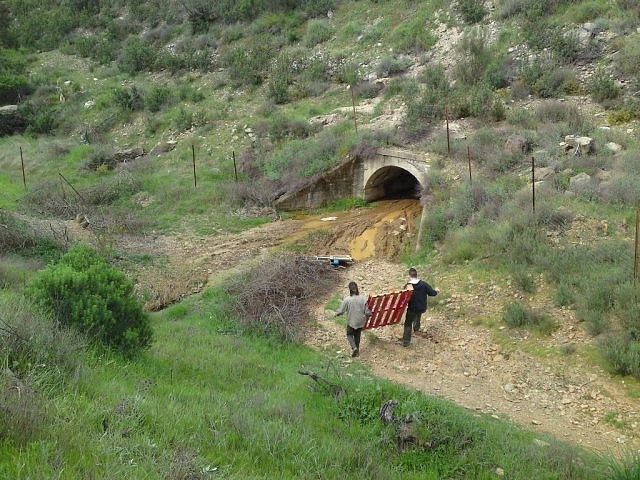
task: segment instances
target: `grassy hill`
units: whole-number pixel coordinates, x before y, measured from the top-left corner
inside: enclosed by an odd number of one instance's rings
[[[11,298],[45,264],[58,258],[68,245],[65,221],[86,216],[103,254],[130,271],[161,259],[128,251],[121,240],[127,236],[190,235],[206,237],[241,231],[274,219],[273,199],[351,156],[367,156],[375,146],[389,144],[429,154],[435,161],[423,199],[429,203],[427,229],[418,255],[407,245],[406,262],[485,276],[507,277],[519,293],[498,306],[500,321],[513,328],[552,332],[558,320],[545,315],[545,305],[567,308],[577,316],[599,350],[592,360],[614,373],[640,377],[638,294],[633,281],[633,227],[640,200],[638,149],[640,46],[640,9],[634,1],[499,0],[494,2],[287,0],[103,2],[99,0],[39,1],[0,0],[0,103],[18,108],[0,116],[0,280],[3,297]],[[553,448],[534,446],[531,435],[371,378],[357,368],[341,379],[352,394],[346,402],[306,391],[307,380],[294,373],[301,363],[324,365],[328,360],[305,349],[250,335],[227,335],[223,294],[215,289],[154,317],[155,345],[138,360],[124,360],[110,352],[88,348],[78,375],[68,374],[60,384],[31,364],[18,380],[29,387],[24,422],[2,430],[3,472],[10,477],[205,478],[218,475],[240,478],[302,477],[421,478],[494,478],[499,467],[510,478],[603,478],[607,463],[551,441]],[[402,413],[435,411],[442,423],[420,423],[442,446],[397,451],[388,429],[375,419],[379,403],[394,395],[401,400]],[[16,384],[4,373],[2,420],[8,425]],[[533,156],[538,169],[536,210],[531,208],[530,165]],[[618,467],[619,478],[632,478],[637,460]],[[186,355],[180,373],[169,365],[179,352]],[[452,129],[451,152],[446,148],[445,115]],[[41,410],[51,416],[51,428],[38,421]],[[5,367],[12,371],[10,349],[5,345]],[[358,129],[353,128],[352,93],[356,104]],[[13,308],[6,303],[0,312],[7,317]],[[467,181],[470,156],[474,183]],[[590,137],[579,149],[575,137]],[[211,394],[213,383],[224,392]]]

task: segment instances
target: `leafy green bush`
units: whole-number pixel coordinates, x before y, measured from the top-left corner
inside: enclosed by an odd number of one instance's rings
[[[600,350],[609,363],[613,372],[625,375],[632,375],[636,377],[640,377],[640,343],[632,338],[627,334],[619,332],[617,333],[612,333],[603,337],[599,343]]]
[[[606,74],[602,69],[598,69],[589,82],[589,92],[591,96],[595,101],[600,102],[617,98],[621,94],[620,89],[616,84],[613,78]]]
[[[134,75],[139,72],[152,70],[156,61],[158,53],[154,47],[146,42],[137,37],[132,37],[125,45],[118,59],[118,65],[121,70],[131,75]]]
[[[306,33],[303,39],[304,46],[312,47],[330,39],[333,32],[329,23],[325,20],[316,19],[308,21]]]
[[[134,84],[133,85],[114,88],[112,92],[113,102],[119,108],[126,111],[138,111],[144,109],[145,103],[144,92]]]
[[[518,264],[514,264],[510,270],[511,277],[516,286],[522,291],[526,293],[531,293],[535,292],[536,288],[535,282],[531,274],[527,268],[523,266]]]
[[[133,293],[133,283],[89,246],[78,244],[71,248],[57,263],[49,266],[37,274],[27,290],[36,303],[51,311],[59,324],[73,326],[88,336],[117,349],[127,356],[135,355],[150,345],[152,337],[150,321],[140,302]]]
[[[543,57],[532,61],[524,65],[521,70],[520,75],[526,86],[535,94],[543,98],[556,97],[573,91],[578,86],[574,70],[559,66],[556,60],[551,57]]]
[[[505,305],[503,313],[503,320],[509,327],[518,327],[533,328],[542,333],[550,333],[556,326],[554,321],[548,316],[526,306],[519,302],[512,302]]]
[[[409,19],[401,23],[391,34],[391,43],[395,50],[404,53],[419,53],[428,51],[435,43],[436,39],[427,28],[428,20],[424,15],[414,15]]]
[[[464,21],[469,24],[474,24],[480,22],[488,13],[484,6],[484,2],[481,0],[459,0],[458,5],[458,9],[463,18]]]
[[[619,109],[615,109],[608,112],[607,118],[608,122],[612,125],[618,125],[630,122],[634,117],[633,112],[625,108],[621,108]]]
[[[260,41],[257,37],[252,44],[242,47],[236,47],[226,52],[222,56],[222,63],[228,70],[231,80],[239,84],[256,85],[260,85],[263,81],[269,69],[273,52],[271,45],[266,41]]]
[[[407,56],[401,55],[399,56],[388,56],[382,58],[376,67],[376,73],[378,77],[389,77],[403,73],[411,66],[412,60]]]
[[[617,69],[620,73],[634,77],[640,76],[640,34],[624,36],[624,44],[621,50],[617,54],[614,61]]]
[[[147,109],[151,112],[158,112],[165,106],[170,104],[173,99],[173,94],[171,88],[165,85],[154,85],[144,97],[144,103]]]

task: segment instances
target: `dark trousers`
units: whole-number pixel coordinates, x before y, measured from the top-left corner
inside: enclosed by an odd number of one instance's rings
[[[357,329],[347,326],[346,335],[347,335],[347,339],[350,345],[352,350],[357,348],[359,349],[360,342],[361,336],[362,328]]]
[[[404,324],[403,341],[403,346],[407,346],[410,344],[412,333],[412,329],[415,333],[420,329],[421,315],[423,314],[416,312],[412,312],[407,310]]]

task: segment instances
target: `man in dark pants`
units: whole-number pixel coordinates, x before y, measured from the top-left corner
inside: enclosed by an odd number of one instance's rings
[[[435,296],[439,293],[439,289],[431,287],[429,284],[419,279],[416,269],[412,267],[409,270],[409,280],[404,288],[414,290],[408,304],[404,325],[403,340],[403,346],[408,347],[411,341],[412,329],[415,333],[420,330],[421,315],[427,310],[428,302],[427,300],[428,296]]]
[[[336,317],[346,313],[347,315],[347,323],[346,336],[352,350],[351,356],[355,357],[359,355],[359,348],[362,330],[367,320],[372,314],[367,305],[368,297],[359,293],[358,285],[351,280],[348,285],[350,295],[344,299],[335,314]]]

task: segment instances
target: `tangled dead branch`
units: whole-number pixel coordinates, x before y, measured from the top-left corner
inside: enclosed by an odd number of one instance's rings
[[[286,341],[294,341],[300,339],[311,318],[310,305],[312,300],[327,293],[336,282],[336,273],[328,264],[300,257],[281,256],[267,259],[242,274],[227,287],[227,291],[234,297],[233,308],[243,325],[267,333],[273,334]]]

